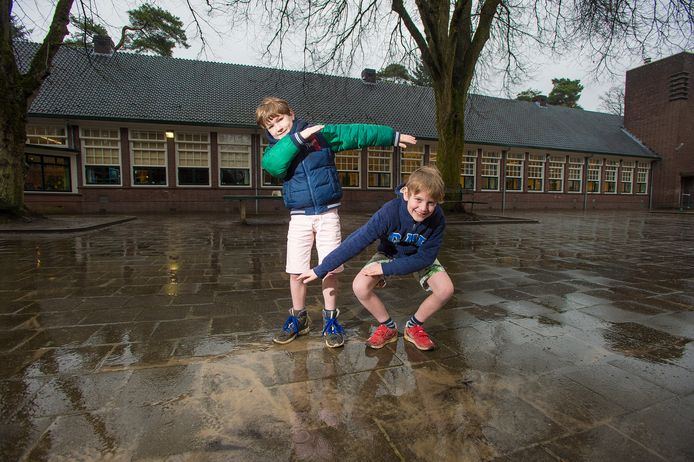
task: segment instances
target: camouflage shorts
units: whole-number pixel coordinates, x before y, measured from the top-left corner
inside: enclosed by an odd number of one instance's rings
[[[428,285],[428,280],[435,274],[441,272],[445,272],[445,269],[437,259],[431,264],[431,265],[413,274],[413,275],[418,281],[422,288],[427,291],[431,291],[431,289]],[[393,259],[378,251],[366,264],[364,268],[377,263],[387,263],[393,260]],[[381,288],[386,286],[386,277],[382,275],[382,279],[379,282],[376,287]]]

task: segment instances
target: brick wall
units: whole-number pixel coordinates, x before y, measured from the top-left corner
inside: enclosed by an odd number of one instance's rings
[[[681,53],[628,71],[626,75],[625,98],[625,127],[648,147],[662,157],[662,161],[655,162],[652,169],[652,182],[653,206],[657,208],[668,207],[678,207],[683,183],[687,183],[694,173],[694,53]]]

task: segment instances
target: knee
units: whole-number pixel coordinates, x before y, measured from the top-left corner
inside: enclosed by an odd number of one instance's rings
[[[368,296],[371,290],[366,282],[360,278],[356,278],[352,284],[352,288],[355,295],[358,299],[362,299]]]
[[[454,288],[452,283],[446,283],[436,288],[432,288],[432,292],[436,295],[435,296],[441,300],[445,303],[453,297],[454,292]]]

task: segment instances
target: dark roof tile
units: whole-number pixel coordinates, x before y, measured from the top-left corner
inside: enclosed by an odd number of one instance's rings
[[[273,95],[287,99],[298,115],[314,123],[375,123],[387,125],[424,139],[437,139],[434,96],[430,88],[383,82],[368,84],[358,79],[305,72],[117,52],[110,56],[90,54],[82,48],[62,47],[55,59],[53,67],[31,107],[29,116],[60,117],[75,119],[124,120],[214,126],[255,128],[255,109],[263,97]],[[602,113],[552,106],[542,108],[533,103],[470,94],[466,111],[465,138],[467,142],[526,148],[536,148],[645,157],[657,157],[622,130],[622,117]],[[20,66],[26,69],[29,57],[35,52],[37,44],[15,43]]]

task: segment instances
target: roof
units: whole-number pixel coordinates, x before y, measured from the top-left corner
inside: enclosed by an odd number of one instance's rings
[[[287,99],[297,115],[312,123],[376,123],[390,126],[423,139],[437,139],[434,96],[431,88],[384,82],[369,85],[360,79],[270,68],[118,52],[110,56],[90,53],[83,48],[61,47],[55,58],[51,72],[31,106],[28,116],[199,125],[207,126],[256,128],[254,112],[262,98],[271,95]],[[556,106],[540,107],[533,103],[471,94],[468,100],[465,122],[465,138],[467,143],[657,158],[655,154],[639,143],[622,128],[623,118],[608,114]],[[38,44],[18,41],[15,45],[21,69],[25,69]]]

